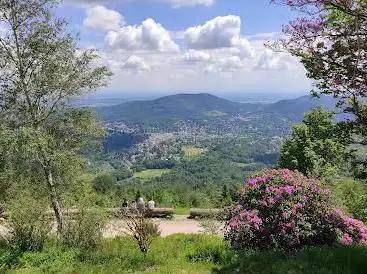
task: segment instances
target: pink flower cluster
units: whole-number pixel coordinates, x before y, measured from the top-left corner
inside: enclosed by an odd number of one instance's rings
[[[337,231],[338,236],[339,236],[338,240],[341,244],[345,245],[358,244],[367,244],[367,228],[362,221],[354,219],[345,214],[342,210],[336,210],[330,214],[328,218],[332,220],[332,223],[335,227]]]
[[[225,237],[235,248],[258,248],[281,247],[285,249],[295,249],[307,245],[331,244],[338,241],[343,244],[361,243],[367,243],[367,231],[362,222],[351,218],[338,211],[331,215],[331,195],[329,189],[323,189],[319,181],[308,178],[299,172],[286,169],[267,170],[249,179],[243,190],[237,206],[228,209]],[[339,234],[338,240],[332,235]]]
[[[237,216],[235,216],[227,223],[227,227],[230,229],[234,229],[244,224],[245,225],[251,228],[256,230],[260,230],[260,226],[262,225],[262,219],[258,217],[255,211],[244,210],[240,210]]]

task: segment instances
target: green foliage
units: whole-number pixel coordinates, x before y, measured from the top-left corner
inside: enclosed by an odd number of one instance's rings
[[[317,177],[330,177],[336,174],[340,167],[349,155],[347,147],[349,140],[343,133],[339,125],[333,122],[334,114],[326,111],[321,108],[317,108],[305,114],[304,119],[302,124],[294,125],[293,130],[292,137],[284,141],[282,145],[280,158],[278,164],[280,168],[296,169],[307,175]]]
[[[126,216],[125,225],[126,231],[126,235],[130,236],[137,244],[141,252],[146,256],[150,248],[152,241],[160,235],[159,225],[151,221],[147,216],[148,216],[146,211],[141,212],[137,210],[131,210]]]
[[[264,273],[293,273],[297,274],[312,273],[360,274],[367,268],[367,263],[365,259],[367,255],[367,247],[324,247],[307,249],[291,254],[277,251],[241,253],[228,250],[223,240],[219,236],[197,235],[173,235],[168,237],[156,239],[150,253],[145,258],[135,247],[134,241],[128,238],[119,238],[104,240],[101,246],[96,250],[62,249],[53,246],[47,247],[43,252],[28,252],[15,256],[4,250],[0,256],[0,270],[5,271],[11,269],[11,273],[126,273],[130,272],[135,273],[147,272],[152,273]]]
[[[71,248],[93,249],[97,247],[100,243],[102,238],[102,231],[106,223],[106,214],[100,210],[95,208],[88,208],[85,206],[80,206],[77,211],[74,217],[70,216],[70,218],[66,220],[64,228],[61,235],[61,241],[64,246]]]
[[[365,98],[367,94],[367,71],[366,66],[360,66],[367,56],[367,36],[365,30],[367,26],[367,12],[365,0],[336,1],[323,1],[319,0],[313,1],[296,0],[292,1],[278,0],[272,1],[283,3],[304,14],[283,28],[286,38],[281,39],[281,47],[286,49],[293,55],[300,58],[307,72],[307,76],[315,81],[316,90],[312,91],[314,95],[326,94],[338,99],[337,104],[345,112],[353,115],[353,119],[348,119],[348,123],[353,126],[355,131],[366,137],[367,133],[367,108]]]
[[[92,182],[92,186],[97,193],[106,194],[111,193],[116,191],[117,180],[116,177],[111,174],[107,173],[102,173],[100,174],[99,174],[94,178]]]
[[[216,156],[203,156],[195,158],[186,159],[174,168],[166,172],[159,171],[160,176],[151,177],[152,175],[151,171],[139,173],[136,176],[147,175],[150,179],[145,176],[144,180],[137,180],[139,178],[129,179],[119,182],[119,187],[117,199],[119,205],[124,197],[129,200],[135,200],[138,190],[140,196],[152,198],[156,202],[157,206],[202,207],[213,207],[221,205],[222,187],[225,183],[228,187],[228,193],[231,197],[231,199],[235,199],[238,194],[239,188],[243,175],[241,168],[236,167],[229,162]],[[226,201],[230,198],[227,196]]]
[[[367,221],[367,187],[365,183],[359,182],[352,179],[344,179],[339,181],[338,181],[333,184],[331,189],[333,194],[335,203],[337,205],[356,218],[362,220],[366,223]]]
[[[190,213],[190,208],[178,207],[176,207],[174,213],[176,215],[189,215]]]
[[[170,170],[168,169],[149,169],[147,170],[146,170],[138,172],[135,173],[135,177],[140,179],[144,181],[148,181],[153,178],[163,176],[161,175],[166,174],[170,172]]]
[[[28,0],[10,1],[6,0],[1,2],[0,9],[0,22],[6,30],[1,39],[0,48],[0,85],[1,95],[0,100],[1,110],[0,145],[1,173],[11,174],[11,180],[18,181],[22,176],[35,183],[47,186],[49,195],[58,225],[58,231],[62,230],[62,213],[59,196],[71,182],[76,170],[80,170],[83,164],[80,154],[85,151],[87,146],[94,142],[96,136],[100,136],[103,132],[88,109],[77,109],[72,107],[70,103],[71,99],[104,86],[110,74],[109,70],[103,66],[96,66],[95,60],[99,58],[94,50],[81,51],[77,46],[76,37],[69,32],[65,21],[54,16],[53,11],[60,2],[52,0]]]
[[[233,113],[242,108],[241,104],[232,102],[209,94],[200,94],[196,95],[188,94],[180,94],[161,98],[151,101],[139,101],[129,102],[114,106],[97,108],[97,110],[105,121],[124,121],[144,124],[146,125],[167,127],[167,125],[171,125],[175,122],[182,120],[199,120],[208,118],[208,112],[214,111],[218,112]],[[138,109],[141,111],[136,111]],[[217,115],[213,117],[214,119]]]
[[[354,274],[364,273],[364,269],[367,269],[367,262],[364,257],[367,256],[367,248],[364,246],[357,247],[322,247],[306,249],[292,254],[284,252],[274,251],[255,253],[251,252],[247,253],[237,254],[231,258],[225,266],[214,269],[213,273],[260,273],[264,274],[268,273],[281,274],[285,273],[304,274],[311,274],[315,273],[326,274],[343,274],[347,273]]]
[[[47,208],[44,201],[32,197],[29,193],[23,192],[18,198],[11,201],[8,206],[8,210],[10,213],[9,221],[10,235],[9,243],[13,249],[20,252],[31,251],[38,251],[42,250],[50,232],[52,227],[50,219],[46,212]]]

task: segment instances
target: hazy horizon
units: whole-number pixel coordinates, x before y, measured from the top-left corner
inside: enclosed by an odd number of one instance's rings
[[[112,93],[106,92],[96,92],[83,97],[76,99],[77,105],[91,105],[95,106],[100,105],[113,105],[131,101],[140,100],[147,101],[156,99],[162,97],[180,94],[201,94],[206,93],[235,102],[246,103],[262,103],[266,104],[275,102],[286,99],[292,99],[311,94],[308,92],[299,93],[275,92],[262,93],[254,92],[237,92],[199,91],[195,92],[189,91],[154,92],[123,92],[119,93],[113,92]]]

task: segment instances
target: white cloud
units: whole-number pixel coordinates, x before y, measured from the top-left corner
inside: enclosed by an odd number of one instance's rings
[[[244,62],[240,57],[236,56],[231,56],[224,58],[218,59],[215,63],[211,64],[204,68],[204,72],[207,73],[230,72],[233,72],[245,69],[246,68],[246,64]]]
[[[186,7],[194,7],[198,5],[210,6],[214,4],[216,0],[66,0],[67,3],[72,4],[78,3],[81,4],[86,4],[101,3],[105,4],[112,3],[116,3],[141,2],[152,2],[159,3],[168,4],[175,8]]]
[[[285,55],[280,53],[276,53],[268,49],[265,49],[261,55],[254,69],[263,70],[285,70],[289,69],[291,65],[290,60],[288,60],[290,56]]]
[[[165,3],[169,3],[174,7],[176,8],[183,7],[187,6],[192,7],[199,5],[210,6],[214,4],[215,2],[215,0],[160,0],[160,2]]]
[[[189,28],[185,31],[184,36],[185,41],[188,48],[197,50],[214,49],[226,48],[230,49],[234,52],[241,58],[252,58],[255,54],[251,44],[248,40],[240,35],[241,29],[241,20],[239,16],[227,15],[229,16],[217,17],[205,23],[205,24]]]
[[[121,69],[124,70],[129,70],[134,72],[138,72],[149,71],[151,70],[150,66],[144,61],[144,59],[138,56],[134,55],[128,57],[126,61],[121,65]]]
[[[183,57],[185,61],[190,62],[206,62],[210,60],[211,59],[211,55],[207,53],[202,51],[190,50],[186,52]]]
[[[83,20],[83,25],[87,28],[94,30],[101,31],[118,30],[121,26],[125,24],[123,16],[118,12],[114,10],[107,9],[106,7],[99,5],[91,7],[86,9],[87,17]]]
[[[250,58],[254,57],[255,53],[253,48],[251,44],[247,39],[238,37],[236,37],[232,39],[232,45],[238,50],[238,54],[241,58],[245,58],[250,57]]]
[[[172,40],[168,31],[164,27],[157,23],[152,19],[149,18],[142,22],[142,24],[137,26],[125,26],[116,31],[110,31],[105,38],[105,47],[110,50],[119,49],[130,51],[136,51],[143,50],[148,51],[171,52],[178,52],[179,48],[177,44]]]
[[[233,40],[237,38],[238,39],[240,34],[241,20],[239,16],[228,15],[223,17],[217,17],[207,22],[203,25],[196,26],[191,28],[187,29],[184,35],[185,41],[188,47],[194,49],[210,49],[226,47],[233,47]]]
[[[200,36],[193,42],[196,46],[192,47],[183,45],[181,51],[172,37],[178,38],[182,37],[182,31],[171,32],[152,19],[148,19],[138,25],[121,27],[117,30],[109,31],[105,38],[105,47],[101,54],[103,60],[115,73],[109,91],[123,90],[132,91],[166,91],[179,90],[187,92],[212,91],[232,91],[236,90],[257,92],[258,91],[278,91],[291,92],[309,89],[309,82],[306,78],[304,71],[295,58],[285,54],[275,53],[264,47],[264,40],[256,39],[250,41],[240,34],[240,20],[236,16],[216,18],[204,24],[196,27]],[[272,35],[254,34],[253,37],[263,37]]]
[[[282,36],[282,33],[280,32],[268,32],[266,33],[258,33],[250,35],[246,35],[246,38],[252,40],[270,39],[274,39]]]

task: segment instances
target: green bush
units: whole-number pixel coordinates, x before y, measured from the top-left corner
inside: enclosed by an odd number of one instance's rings
[[[106,214],[100,210],[96,209],[87,209],[83,207],[79,209],[74,219],[70,218],[66,220],[63,231],[61,235],[61,240],[63,245],[70,248],[70,247],[86,249],[92,249],[98,246],[102,238],[102,229],[104,228],[106,221]]]
[[[50,218],[47,215],[47,209],[46,205],[43,201],[37,200],[26,193],[20,199],[16,199],[11,201],[8,208],[10,213],[9,221],[10,233],[10,238],[9,242],[12,248],[21,252],[30,251],[38,251],[42,250],[50,232],[52,227]]]
[[[347,212],[353,215],[353,217],[360,219],[366,223],[367,221],[367,186],[363,183],[356,181],[352,179],[346,179],[336,182],[332,187],[332,191],[334,198],[336,204]]]
[[[109,173],[102,173],[98,175],[97,176],[92,182],[92,185],[96,192],[104,194],[112,193],[116,191],[117,185],[117,180],[115,176]]]

